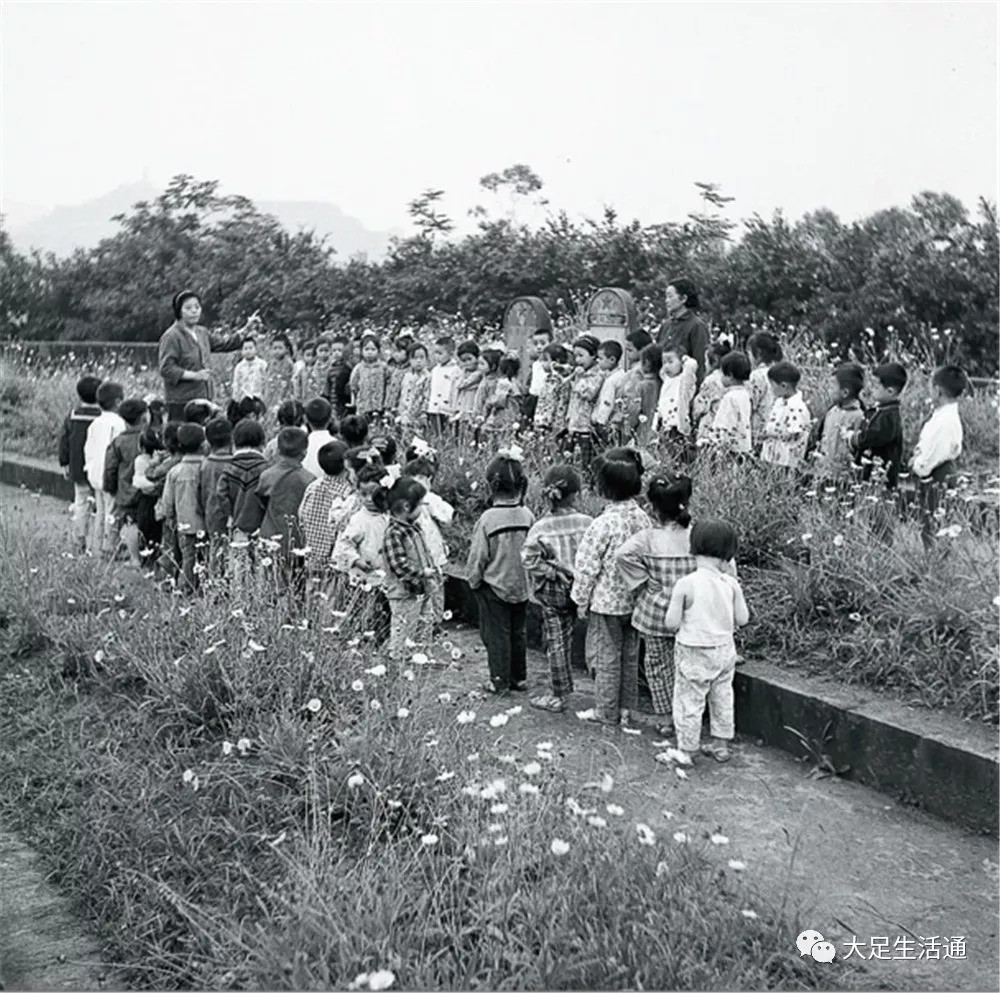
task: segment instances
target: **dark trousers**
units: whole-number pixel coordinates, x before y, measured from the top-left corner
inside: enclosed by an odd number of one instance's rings
[[[921,537],[924,547],[928,550],[934,546],[938,532],[944,525],[943,520],[938,517],[938,513],[944,502],[945,496],[957,473],[955,463],[950,460],[936,467],[928,478],[918,482],[918,508]]]
[[[440,438],[454,433],[454,429],[451,427],[448,415],[433,413],[435,414],[427,413],[427,419],[428,433],[435,438]]]
[[[477,589],[480,635],[487,652],[488,662],[492,684],[498,690],[507,690],[526,679],[526,617],[527,601],[509,603],[498,597],[491,587],[484,583]]]
[[[184,423],[184,411],[187,401],[173,402],[166,403],[167,421]]]

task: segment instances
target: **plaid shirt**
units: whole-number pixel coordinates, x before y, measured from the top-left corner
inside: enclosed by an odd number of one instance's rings
[[[553,581],[558,585],[564,585],[568,590],[571,580],[561,570],[566,570],[572,575],[576,554],[584,534],[593,522],[593,517],[572,511],[567,513],[554,513],[541,518],[530,528],[521,551],[521,558],[532,589],[531,599],[537,599],[540,589]],[[553,563],[563,568],[554,568]]]
[[[607,374],[596,363],[587,370],[578,369],[572,384],[566,417],[568,430],[572,433],[591,433],[591,417],[603,384]]]
[[[633,499],[625,501],[610,503],[589,527],[583,537],[575,559],[575,578],[571,594],[572,600],[584,610],[607,615],[627,615],[633,611],[635,595],[626,585],[614,559],[615,552],[634,534],[652,526],[652,521]]]
[[[386,530],[383,545],[383,553],[387,569],[387,577],[384,592],[389,599],[402,599],[421,595],[427,592],[427,580],[425,570],[432,567],[431,557],[419,526],[391,516]]]
[[[649,529],[639,532],[617,550],[615,560],[627,587],[638,594],[632,618],[632,625],[645,636],[659,638],[672,637],[673,633],[666,628],[665,619],[674,585],[680,578],[694,571],[697,566],[696,560],[689,552],[690,530],[674,526]]]
[[[299,517],[306,546],[310,549],[310,563],[319,568],[327,564],[331,556],[337,533],[337,529],[330,519],[330,513],[334,500],[347,498],[352,493],[351,484],[345,472],[339,476],[323,476],[317,479],[306,488],[299,510]]]

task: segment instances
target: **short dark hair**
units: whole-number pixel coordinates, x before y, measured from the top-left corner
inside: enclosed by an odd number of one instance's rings
[[[392,435],[380,434],[370,439],[369,444],[379,452],[384,464],[388,465],[395,461],[398,446],[396,440]]]
[[[625,338],[636,350],[640,352],[649,345],[652,344],[652,337],[644,330],[638,329],[629,333]]]
[[[635,450],[628,448],[613,448],[604,453],[595,461],[594,470],[599,492],[610,500],[618,502],[633,498],[641,493],[643,468],[640,456]]]
[[[335,345],[339,345],[346,348],[348,341],[346,337],[342,334],[337,334],[329,339],[329,343],[331,346]]]
[[[356,473],[360,473],[365,467],[377,466],[384,472],[385,464],[378,450],[368,444],[348,449],[345,455],[345,464]]]
[[[852,397],[859,397],[864,385],[864,371],[862,367],[854,363],[846,363],[837,368],[832,375],[840,388],[849,391]]]
[[[874,371],[874,375],[883,387],[901,392],[905,386],[908,379],[907,371],[900,363],[890,362],[878,366]]]
[[[527,485],[527,481],[522,463],[518,460],[508,456],[498,455],[486,467],[486,478],[492,494],[496,496],[510,496],[523,497]]]
[[[690,550],[692,555],[712,557],[724,561],[729,561],[735,557],[738,547],[738,539],[735,529],[726,522],[718,519],[709,519],[696,522],[692,528],[690,538]]]
[[[183,418],[186,423],[194,423],[204,426],[212,416],[212,405],[208,400],[199,398],[188,401],[183,408]]]
[[[349,447],[341,440],[333,440],[320,447],[317,454],[317,460],[320,467],[327,476],[340,476],[345,471],[345,457]]]
[[[651,372],[658,374],[662,368],[663,354],[663,350],[656,344],[650,343],[639,352],[640,368],[644,367],[648,367]]]
[[[403,476],[394,482],[387,494],[387,504],[389,511],[393,512],[404,506],[410,512],[423,500],[427,493],[426,487],[418,481],[409,476]]]
[[[718,341],[710,346],[706,352],[706,364],[710,363],[717,368],[720,364],[722,359],[732,351],[732,345],[727,341]]]
[[[797,387],[801,379],[801,374],[799,369],[793,364],[787,361],[777,361],[768,369],[767,378],[775,383]]]
[[[566,347],[558,343],[551,343],[543,350],[543,354],[550,358],[553,361],[559,364],[565,364],[569,362],[570,358],[570,354]]]
[[[299,427],[303,421],[304,411],[303,407],[300,401],[296,400],[285,400],[279,406],[277,410],[277,418],[278,424],[284,427]]]
[[[159,433],[151,427],[147,427],[141,434],[139,438],[139,447],[142,452],[149,455],[164,449],[164,443]]]
[[[408,460],[405,465],[404,470],[405,474],[412,477],[421,476],[432,479],[437,471],[437,464],[436,460],[425,456],[419,456]]]
[[[572,346],[574,350],[579,349],[589,352],[592,356],[596,356],[600,347],[600,342],[594,335],[586,334],[579,337],[573,341]]]
[[[684,299],[686,307],[691,310],[696,310],[699,306],[699,299],[698,292],[694,283],[690,278],[684,277],[668,280],[667,287],[673,286],[678,295]]]
[[[964,393],[968,386],[968,382],[965,372],[956,365],[945,365],[936,369],[932,377],[932,384],[943,391],[950,399],[957,399]]]
[[[183,423],[178,427],[177,436],[177,443],[179,451],[183,454],[195,454],[200,451],[205,441],[205,432],[201,425],[194,423]]]
[[[408,355],[409,349],[413,343],[413,339],[411,335],[403,333],[392,340],[391,349],[406,352]]]
[[[92,404],[96,403],[97,393],[102,381],[98,377],[90,375],[85,375],[79,379],[76,385],[76,391],[80,400],[86,404]]]
[[[473,341],[465,341],[457,347],[457,356],[470,355],[478,359],[480,352],[479,346]]]
[[[363,349],[366,344],[373,344],[379,351],[381,348],[381,341],[377,335],[370,333],[366,333],[361,336],[359,347],[359,351]]]
[[[647,496],[651,505],[661,521],[671,521],[685,528],[690,524],[691,516],[688,508],[692,494],[692,481],[688,476],[664,474],[655,475],[650,481],[647,488]]]
[[[436,347],[446,349],[450,352],[453,352],[455,347],[454,340],[450,335],[444,335],[437,338],[434,343]]]
[[[620,343],[614,340],[605,340],[600,345],[598,350],[599,354],[612,358],[617,363],[621,360],[623,353],[623,349]]]
[[[542,327],[535,329],[532,333],[531,337],[543,336],[547,337],[548,341],[552,343],[554,335],[551,328]]]
[[[503,352],[495,349],[486,349],[481,352],[479,357],[487,363],[490,372],[497,372],[499,367],[500,362],[503,357]]]
[[[233,427],[225,417],[217,416],[208,422],[205,426],[206,439],[212,449],[220,448],[229,446],[233,440]]]
[[[148,406],[144,400],[140,398],[130,398],[123,401],[118,409],[119,416],[130,426],[135,426],[148,411]]]
[[[745,353],[738,351],[732,351],[722,357],[719,367],[723,374],[739,382],[746,382],[750,377],[752,369],[750,360]]]
[[[277,435],[277,450],[280,455],[291,458],[300,459],[305,455],[308,446],[307,433],[301,427],[283,427]]]
[[[551,466],[542,477],[542,494],[554,510],[566,504],[571,498],[582,490],[582,480],[580,475],[573,466],[566,464]]]
[[[164,446],[170,454],[175,454],[179,452],[179,430],[181,426],[177,421],[170,421],[164,425],[162,438]]]
[[[350,448],[364,444],[369,435],[369,423],[367,418],[360,414],[354,414],[343,417],[339,427],[339,434]]]
[[[325,429],[328,425],[332,415],[332,408],[330,402],[321,397],[315,397],[306,404],[304,410],[306,418],[311,426],[318,429]]]
[[[227,417],[234,426],[243,419],[250,418],[258,419],[266,415],[266,406],[260,398],[247,396],[238,401],[231,400],[227,407]]]
[[[501,376],[508,378],[514,378],[519,374],[521,366],[520,360],[516,356],[506,355],[500,360],[499,367],[499,372]]]
[[[766,332],[756,332],[748,338],[747,346],[751,354],[762,362],[769,363],[777,362],[783,360],[783,352],[781,346],[776,337]]]
[[[236,448],[253,448],[260,449],[264,447],[266,438],[263,427],[258,421],[251,418],[243,418],[233,427],[232,440]]]
[[[300,355],[309,352],[315,352],[316,348],[316,343],[314,340],[310,340],[303,343],[300,347]]]
[[[172,310],[176,320],[180,321],[183,305],[189,299],[196,299],[201,306],[201,299],[198,293],[189,290],[185,290],[177,293],[172,299]]]
[[[375,489],[372,495],[372,500],[377,510],[384,511],[388,509],[388,489],[382,486],[380,482],[385,475],[385,469],[383,465],[365,464],[356,470],[358,486],[367,485],[374,485]]]
[[[125,393],[122,384],[111,381],[102,381],[96,391],[96,400],[101,409],[107,411],[112,410],[116,404],[124,400]]]
[[[424,344],[420,342],[415,342],[408,348],[408,355],[411,359],[418,353],[422,352],[427,359],[428,355],[428,350]]]
[[[271,344],[280,343],[284,344],[289,354],[289,357],[294,358],[294,348],[288,336],[283,333],[278,333],[272,336]]]

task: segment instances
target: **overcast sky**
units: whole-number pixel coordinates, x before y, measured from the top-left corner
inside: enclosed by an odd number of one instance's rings
[[[646,223],[677,218],[696,206],[694,180],[715,181],[732,197],[735,217],[782,208],[791,216],[826,205],[847,219],[908,200],[921,189],[949,191],[974,206],[978,195],[997,196],[997,9],[995,3],[547,3],[230,2],[22,3],[1,3],[0,195],[4,203],[79,203],[147,174],[158,186],[180,171],[223,182],[223,190],[262,199],[313,199],[333,202],[375,230],[406,226],[406,203],[424,187],[443,187],[453,217],[486,198],[477,194],[478,177],[516,162],[529,163],[542,178],[552,205],[595,216],[604,203]]]

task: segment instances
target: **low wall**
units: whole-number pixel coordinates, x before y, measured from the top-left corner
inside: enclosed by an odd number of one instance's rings
[[[737,730],[797,756],[807,756],[851,779],[950,821],[997,836],[1000,804],[1000,753],[996,728],[964,721],[949,713],[911,708],[861,687],[845,686],[825,678],[804,676],[772,664],[749,662],[737,669],[735,682]],[[39,491],[59,499],[72,500],[74,488],[50,462],[19,456],[0,455],[0,482]],[[478,600],[459,570],[452,570],[445,585],[448,608],[467,623],[478,624]],[[541,647],[540,618],[533,605],[528,612],[528,644]],[[574,640],[574,662],[583,670],[583,624],[578,624]]]

